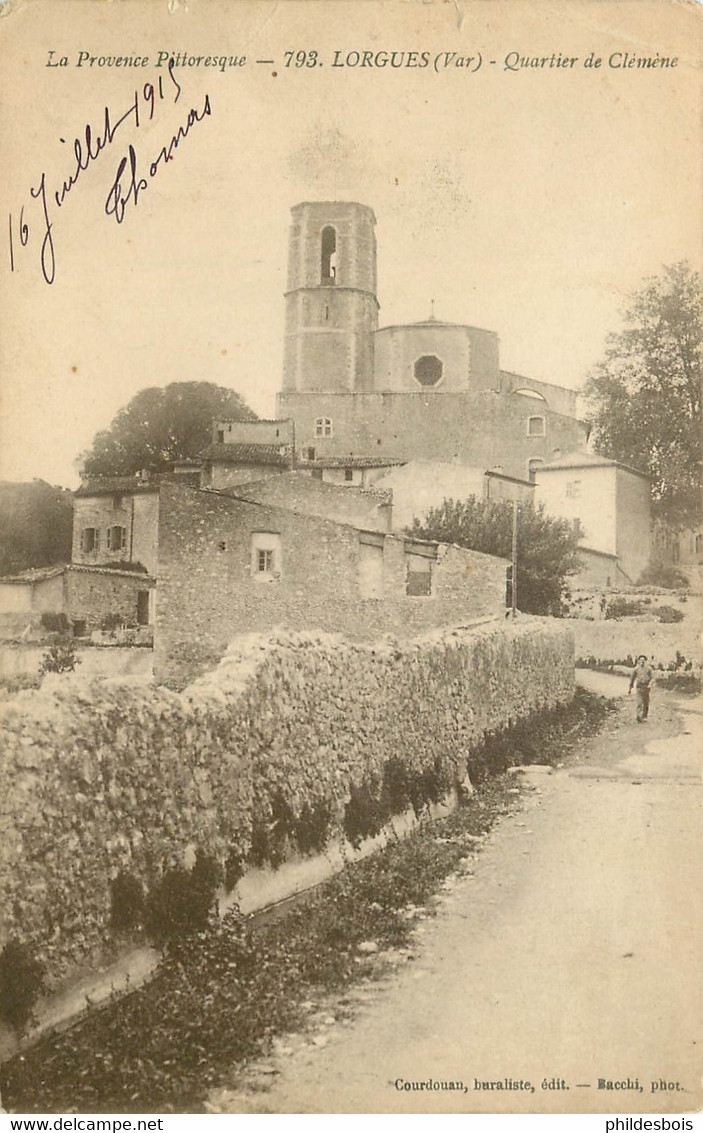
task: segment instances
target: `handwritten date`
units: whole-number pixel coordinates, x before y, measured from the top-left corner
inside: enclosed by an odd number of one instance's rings
[[[11,271],[16,271],[16,252],[38,240],[39,262],[43,278],[47,284],[52,285],[56,277],[57,262],[54,232],[56,217],[89,169],[96,163],[105,164],[101,159],[129,123],[135,131],[154,119],[159,103],[177,104],[181,96],[181,87],[174,74],[172,59],[166,75],[161,75],[155,83],[147,82],[134,91],[129,103],[118,115],[105,106],[100,127],[96,130],[89,121],[71,144],[72,162],[69,173],[56,184],[50,183],[45,170],[29,189],[29,197],[38,203],[38,215],[27,218],[28,205],[22,204],[18,219],[9,213],[9,255]],[[114,216],[118,223],[122,222],[127,204],[131,201],[136,205],[140,193],[149,183],[138,172],[138,162],[135,147],[130,142],[125,156],[121,158],[105,204],[105,214]],[[162,166],[171,160],[177,147],[195,124],[211,113],[210,99],[206,94],[202,110],[190,110],[185,121],[148,167],[148,175],[152,179]],[[67,139],[60,137],[61,145],[67,145]]]

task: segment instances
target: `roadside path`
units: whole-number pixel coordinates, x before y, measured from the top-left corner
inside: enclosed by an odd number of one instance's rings
[[[580,750],[567,769],[524,771],[530,789],[522,803],[496,826],[471,864],[472,871],[443,893],[436,918],[419,924],[415,958],[379,985],[366,983],[346,997],[358,1006],[350,1026],[336,1020],[333,1001],[319,1014],[317,1032],[279,1041],[273,1057],[209,1099],[210,1113],[445,1113],[474,1112],[675,1113],[696,1111],[703,1103],[703,892],[699,878],[703,841],[703,756],[700,745],[702,701],[679,701],[663,692],[653,695],[651,722],[645,728],[634,723],[634,703],[625,699],[615,720]],[[627,693],[624,679],[584,673],[582,682],[599,691]],[[396,1088],[398,1082],[462,1082],[467,1091]],[[475,1088],[475,1082],[512,1083],[514,1088]],[[599,1079],[619,1086],[599,1089]]]

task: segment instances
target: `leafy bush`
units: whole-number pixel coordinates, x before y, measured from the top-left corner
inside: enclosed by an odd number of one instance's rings
[[[62,635],[66,635],[70,632],[71,624],[67,615],[63,612],[56,613],[48,612],[41,613],[41,625],[45,630]]]
[[[305,855],[322,851],[327,843],[332,825],[332,807],[330,802],[322,799],[304,803],[298,815],[282,792],[276,792],[270,797],[267,813],[254,816],[250,860],[255,865],[269,864],[275,869],[285,861],[291,848]]]
[[[101,624],[101,629],[105,632],[111,632],[119,628],[127,623],[128,618],[119,613],[111,613],[104,617]]]
[[[246,863],[239,849],[234,847],[227,857],[224,866],[224,874],[223,879],[226,892],[231,893],[244,874],[246,869]]]
[[[684,613],[679,609],[671,606],[663,605],[658,608],[657,612],[658,620],[663,623],[678,623],[684,620]]]
[[[221,869],[213,858],[198,849],[195,864],[191,870],[181,867],[174,867],[165,871],[160,881],[150,892],[146,903],[145,924],[148,933],[155,942],[162,945],[178,938],[202,931],[207,925],[216,908],[216,892],[222,876]]]
[[[351,784],[349,803],[346,804],[343,825],[346,836],[353,846],[357,847],[367,838],[377,835],[381,830],[388,816],[385,807],[381,805],[382,782],[375,778],[367,777],[359,784]]]
[[[684,572],[672,564],[658,560],[652,560],[642,573],[638,581],[638,585],[651,585],[667,589],[674,589],[688,586],[688,579]]]
[[[615,597],[607,605],[604,615],[606,620],[615,620],[627,617],[634,617],[646,613],[646,607],[644,602],[640,600],[631,601],[621,597]]]
[[[67,638],[61,638],[51,644],[48,650],[44,653],[39,671],[39,674],[73,672],[82,660],[77,656],[76,648],[71,639]]]
[[[29,947],[15,939],[11,939],[4,947],[0,956],[0,1018],[19,1032],[23,1031],[32,1018],[34,1009],[42,991],[44,979],[42,965],[37,961]]]
[[[127,872],[120,872],[111,885],[111,925],[117,929],[128,929],[135,928],[142,923],[145,911],[145,900],[143,887],[138,878]]]
[[[449,764],[438,757],[432,765],[414,773],[398,760],[388,760],[384,765],[382,777],[368,776],[360,784],[352,785],[349,801],[345,808],[344,831],[351,844],[358,847],[365,838],[376,836],[393,816],[403,814],[411,807],[418,817],[433,803],[437,803],[447,796],[456,784]]]
[[[694,696],[700,695],[701,691],[701,676],[691,671],[673,671],[657,677],[657,687],[687,695]]]
[[[120,560],[114,560],[101,564],[101,567],[105,569],[117,569],[130,572],[148,574],[147,568],[140,561]]]
[[[520,509],[518,532],[518,553],[517,602],[519,610],[536,615],[565,616],[570,595],[567,577],[580,569],[578,550],[580,534],[568,520],[548,516],[542,504],[536,507],[524,503]],[[417,517],[408,532],[412,537],[449,543],[511,560],[513,528],[513,507],[509,501],[490,501],[471,496],[462,501],[449,499],[429,511],[422,522]],[[508,582],[507,605],[512,601],[511,582]]]
[[[21,691],[40,687],[41,682],[41,678],[38,674],[21,674],[11,677],[0,677],[0,697],[7,697]]]

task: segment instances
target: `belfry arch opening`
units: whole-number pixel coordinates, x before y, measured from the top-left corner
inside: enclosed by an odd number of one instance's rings
[[[321,240],[321,284],[334,284],[336,280],[337,233],[335,229],[329,225],[322,229]]]

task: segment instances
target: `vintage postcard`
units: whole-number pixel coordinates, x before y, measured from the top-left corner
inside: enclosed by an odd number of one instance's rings
[[[701,5],[678,0],[0,0],[0,524],[0,676],[5,735],[0,993],[5,1031],[0,1087],[7,1112],[667,1115],[668,1129],[689,1129],[703,1097],[700,695],[700,429]],[[366,870],[319,907],[314,945],[298,909],[259,933],[239,1002],[231,998],[245,961],[241,922],[208,935],[196,919],[211,880],[226,905],[259,916],[360,858]],[[374,865],[366,850],[390,839],[392,852],[419,814],[424,835],[406,859]],[[436,829],[423,820],[447,794],[465,804]],[[107,1031],[86,1008],[116,990]],[[203,930],[190,962],[173,926]],[[181,958],[157,969],[159,947]]]

